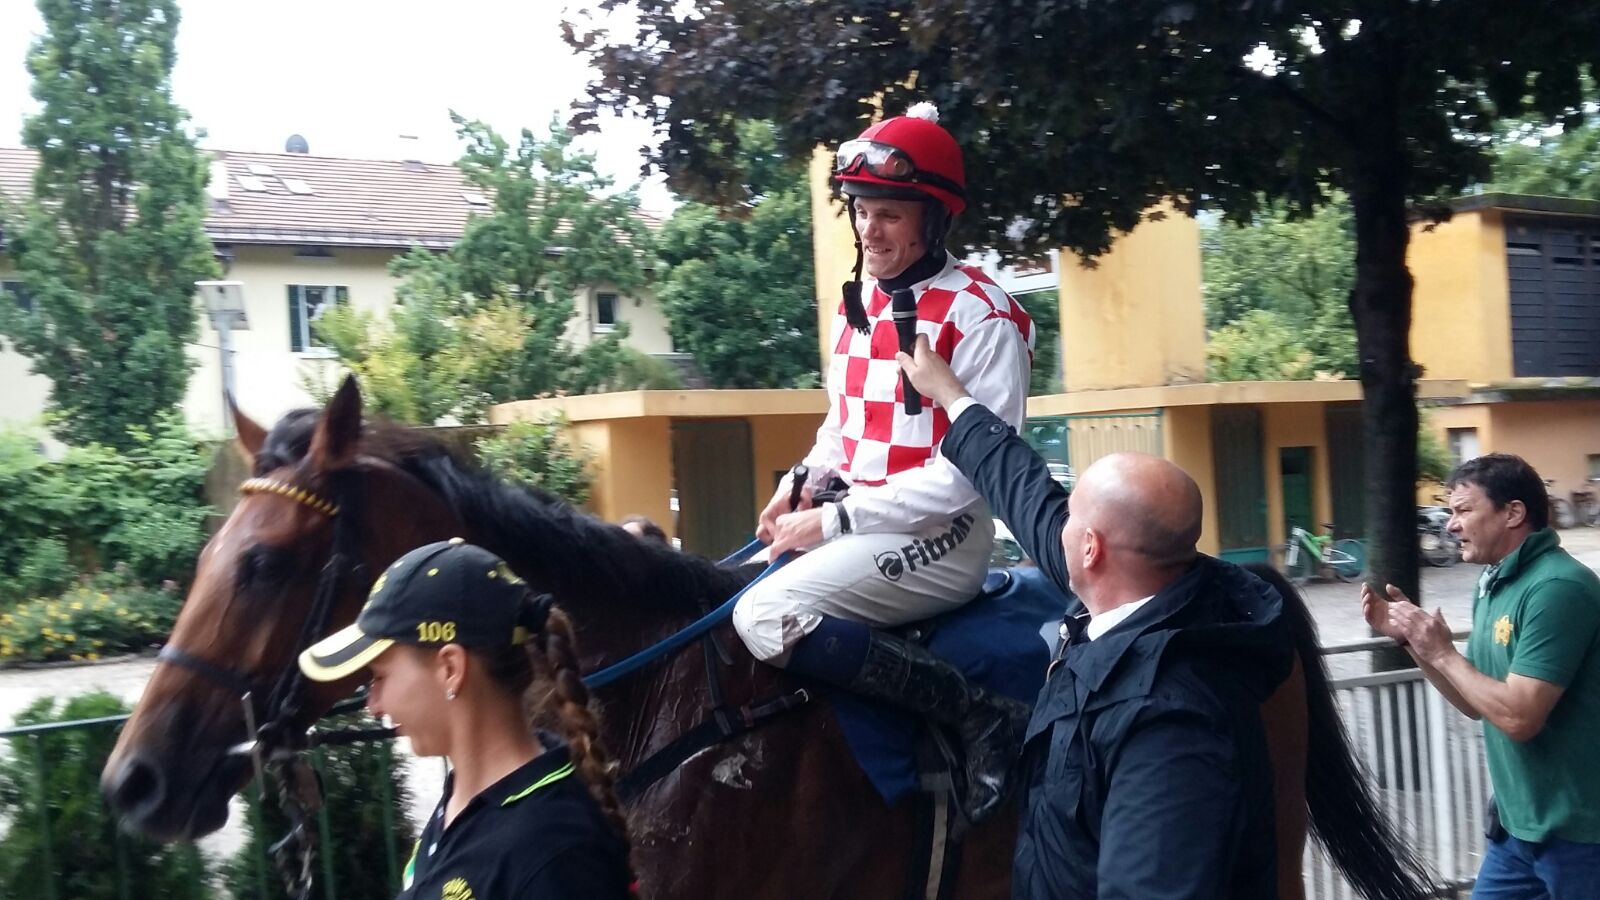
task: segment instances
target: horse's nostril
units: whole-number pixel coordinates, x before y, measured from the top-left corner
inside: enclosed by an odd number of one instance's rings
[[[134,758],[126,762],[116,776],[104,786],[105,795],[112,808],[124,814],[137,817],[140,812],[159,807],[164,798],[165,780],[158,768],[138,758]]]

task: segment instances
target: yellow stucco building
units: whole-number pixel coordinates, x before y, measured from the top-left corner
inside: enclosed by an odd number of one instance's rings
[[[1456,200],[1451,220],[1436,226],[1415,225],[1408,260],[1415,280],[1412,354],[1429,376],[1465,380],[1472,386],[1466,396],[1429,404],[1427,418],[1456,461],[1492,451],[1522,455],[1552,483],[1552,493],[1563,497],[1600,475],[1600,202],[1491,193]]]
[[[1265,558],[1294,523],[1314,530],[1329,522],[1340,535],[1359,535],[1363,523],[1359,385],[1352,381],[1206,384],[1198,224],[1182,215],[1164,215],[1143,223],[1089,269],[1064,252],[1058,269],[1063,393],[1030,398],[1027,438],[1047,459],[1080,470],[1110,451],[1135,450],[1166,456],[1184,467],[1200,483],[1206,507],[1201,549],[1238,559]],[[572,420],[573,435],[596,454],[599,472],[592,508],[607,519],[641,512],[665,524],[675,522],[669,498],[677,492],[676,530],[688,548],[709,554],[731,548],[748,534],[778,475],[807,451],[827,406],[823,391],[656,392],[532,401],[497,407],[494,422],[561,414]],[[824,370],[831,347],[828,333],[854,259],[854,241],[847,218],[827,187],[828,159],[821,153],[812,162],[813,237],[818,289],[819,352]],[[1447,377],[1423,382],[1420,396],[1441,403],[1468,397],[1467,381]]]

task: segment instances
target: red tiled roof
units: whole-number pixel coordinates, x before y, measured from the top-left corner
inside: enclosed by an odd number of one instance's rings
[[[467,182],[455,165],[381,160],[348,159],[301,154],[211,151],[211,206],[204,224],[209,237],[216,243],[356,246],[405,248],[414,244],[436,249],[446,249],[459,238],[470,214],[490,209],[480,190]],[[0,193],[20,198],[29,194],[36,155],[29,149],[0,147]],[[637,217],[650,228],[659,226],[659,219],[644,212]]]

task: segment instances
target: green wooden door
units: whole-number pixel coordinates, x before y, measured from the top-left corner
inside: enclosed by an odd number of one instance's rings
[[[1312,493],[1311,447],[1289,447],[1279,449],[1279,465],[1284,521],[1284,532],[1286,537],[1296,525],[1313,533],[1317,533],[1319,524],[1314,521]]]
[[[1220,557],[1238,562],[1268,560],[1270,555],[1267,539],[1266,499],[1260,414],[1256,408],[1247,406],[1219,406],[1212,409],[1212,439],[1220,550]]]
[[[1329,471],[1332,521],[1335,538],[1360,538],[1364,536],[1365,473],[1361,408],[1358,403],[1328,404],[1324,414],[1328,448],[1327,466]]]
[[[750,538],[755,524],[753,459],[749,423],[743,420],[675,420],[672,425],[673,474],[679,502],[677,532],[684,550],[716,558],[741,546]]]

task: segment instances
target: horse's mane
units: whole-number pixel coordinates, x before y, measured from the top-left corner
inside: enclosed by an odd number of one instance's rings
[[[472,529],[476,540],[503,558],[532,585],[569,604],[600,596],[667,613],[693,615],[706,604],[724,601],[753,577],[748,570],[720,568],[705,558],[676,551],[655,541],[646,541],[576,509],[560,497],[541,489],[505,482],[452,451],[446,445],[413,429],[379,421],[365,427],[358,453],[388,462],[432,488]],[[291,410],[273,427],[255,461],[256,474],[299,462],[306,457],[319,410]]]

